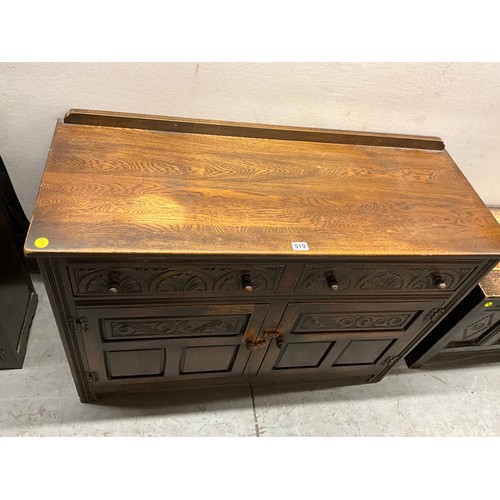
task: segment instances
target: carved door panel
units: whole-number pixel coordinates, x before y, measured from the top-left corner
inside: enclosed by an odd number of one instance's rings
[[[484,348],[488,348],[496,343],[500,334],[500,303],[494,303],[492,308],[484,308],[484,301],[480,301],[482,302],[477,306],[459,322],[453,327],[451,339],[444,348],[445,352],[470,350],[472,351]]]
[[[145,382],[149,378],[153,382],[175,378],[182,379],[216,378],[243,375],[250,353],[243,341],[257,336],[269,306],[265,304],[208,305],[132,307],[120,304],[109,308],[79,307],[78,312],[79,318],[72,320],[78,324],[88,364],[91,379],[100,383],[107,381]]]
[[[333,374],[359,376],[366,375],[370,378],[396,362],[401,352],[436,314],[442,303],[437,301],[373,302],[355,303],[346,301],[333,303],[293,303],[289,304],[276,331],[265,330],[264,334],[271,342],[258,373],[289,374],[304,373],[312,371],[328,371]]]

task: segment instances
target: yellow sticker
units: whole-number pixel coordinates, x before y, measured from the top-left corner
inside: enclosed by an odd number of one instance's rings
[[[492,306],[493,304],[493,302],[488,302],[484,304],[484,308],[485,307],[487,308]]]
[[[34,243],[37,248],[44,248],[49,244],[49,240],[46,238],[43,237],[41,238],[36,239]]]

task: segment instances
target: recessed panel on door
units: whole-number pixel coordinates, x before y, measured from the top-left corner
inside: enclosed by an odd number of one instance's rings
[[[239,304],[211,305],[199,305],[131,307],[124,305],[116,305],[112,308],[80,307],[78,311],[82,324],[88,325],[82,335],[90,371],[95,374],[100,384],[125,379],[129,382],[149,378],[153,381],[175,379],[217,378],[243,375],[251,351],[247,348],[243,340],[257,336],[269,306],[265,304]]]
[[[371,302],[357,303],[352,300],[333,303],[291,303],[287,307],[278,328],[266,335],[270,344],[259,371],[259,375],[269,372],[296,374],[303,372],[331,372],[333,376],[347,374],[352,376],[375,375],[386,367],[411,342],[413,338],[431,318],[430,311],[440,304],[433,301],[413,301]]]

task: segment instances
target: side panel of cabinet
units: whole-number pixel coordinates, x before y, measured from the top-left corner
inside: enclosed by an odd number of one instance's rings
[[[100,382],[139,382],[169,380],[216,378],[242,376],[251,353],[245,346],[245,340],[252,340],[257,337],[268,308],[268,304],[232,304],[228,305],[205,305],[132,307],[124,305],[116,305],[112,308],[78,307],[78,315],[85,323],[85,330],[82,335],[89,368],[94,379]]]
[[[38,299],[33,287],[25,262],[20,254],[15,241],[14,228],[10,219],[8,211],[3,199],[0,198],[0,369],[22,368],[26,351],[29,332],[32,319],[34,315]]]
[[[354,303],[350,302],[322,303],[290,303],[276,332],[267,333],[272,339],[269,347],[258,374],[294,374],[325,371],[342,376],[375,376],[397,361],[400,354],[421,331],[431,319],[433,309],[439,307],[441,302],[429,301],[395,302],[376,302]]]

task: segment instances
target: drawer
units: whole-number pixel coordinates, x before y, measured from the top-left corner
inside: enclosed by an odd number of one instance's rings
[[[337,294],[348,293],[404,292],[427,291],[444,292],[448,290],[453,291],[460,287],[477,268],[476,264],[472,262],[456,263],[446,263],[434,265],[424,264],[407,264],[403,265],[363,263],[356,264],[350,263],[333,262],[316,265],[305,265],[294,291],[302,294],[333,293]]]
[[[194,265],[168,266],[117,264],[86,264],[68,264],[67,269],[73,294],[77,297],[100,297],[113,295],[118,296],[160,295],[171,296],[183,295],[198,296],[210,295],[225,296],[241,296],[274,294],[286,266],[281,265],[269,266],[258,266],[233,265],[229,266],[204,264],[200,266]]]

